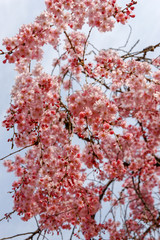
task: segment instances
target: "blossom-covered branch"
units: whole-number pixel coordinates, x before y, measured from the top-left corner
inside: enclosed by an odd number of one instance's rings
[[[114,49],[97,49],[90,41],[92,33],[95,29],[101,32],[111,31],[117,23],[125,24],[129,19],[134,17],[133,13],[136,0],[126,1],[126,6],[122,8],[115,0],[84,0],[80,1],[74,0],[46,0],[46,10],[31,24],[22,26],[18,34],[12,38],[6,38],[3,43],[7,50],[1,50],[0,55],[4,56],[4,63],[15,63],[17,75],[11,94],[12,103],[7,112],[3,125],[8,130],[14,131],[8,142],[20,149],[0,159],[11,158],[4,161],[5,166],[17,176],[12,185],[14,204],[13,209],[25,222],[36,216],[38,229],[30,234],[26,239],[40,238],[43,232],[47,234],[62,234],[64,229],[71,230],[70,239],[78,239],[83,235],[86,240],[95,239],[118,239],[122,240],[139,239],[156,240],[159,233],[160,220],[159,216],[160,160],[159,150],[160,144],[160,69],[160,58],[156,55],[152,58],[148,58],[148,53],[153,52],[160,47],[160,43],[147,47],[140,51],[133,52],[134,46],[127,52]],[[51,45],[54,55],[52,73],[47,73],[43,67],[42,60],[44,55],[42,47],[47,44]],[[25,150],[25,156],[17,155],[23,150]],[[9,238],[15,238],[22,235],[17,234]],[[13,160],[12,154],[16,154]]]

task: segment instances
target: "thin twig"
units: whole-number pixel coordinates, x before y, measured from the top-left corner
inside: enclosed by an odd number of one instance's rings
[[[87,43],[90,36],[91,32],[93,28],[92,26],[91,29],[90,29],[87,37],[84,45],[83,56],[83,61],[84,59],[84,58],[86,50]]]
[[[140,41],[139,38],[134,45],[133,45],[129,51],[129,53],[133,50]]]
[[[61,234],[61,239],[63,240],[63,236],[62,231],[59,227],[60,236]]]
[[[2,238],[0,240],[5,240],[14,238],[26,235],[32,234],[32,236],[37,235],[35,234],[39,233],[40,230],[38,228],[35,232],[31,232],[19,234],[17,234],[13,236]],[[30,237],[25,240],[29,240],[31,236]]]
[[[69,240],[72,240],[73,234],[74,234],[75,226],[74,226]]]
[[[121,48],[125,48],[127,45],[131,36],[132,30],[132,28],[129,24],[130,31],[128,37],[124,46],[119,47],[119,50]]]
[[[4,159],[17,153],[22,151],[23,150],[27,148],[35,145],[36,144],[31,144],[33,145],[29,145],[22,148],[14,152],[7,155],[0,159],[0,161],[4,160]]]
[[[10,218],[10,214],[11,216],[14,212],[15,214],[15,210],[11,212],[7,214],[6,213],[4,217],[0,219],[0,222],[4,220],[4,219],[8,220]]]

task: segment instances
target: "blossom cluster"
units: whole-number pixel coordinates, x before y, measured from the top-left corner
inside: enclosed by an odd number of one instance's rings
[[[81,0],[46,0],[46,11],[36,18],[33,24],[22,26],[18,34],[11,39],[7,38],[3,41],[7,51],[4,62],[15,63],[18,74],[11,95],[12,101],[2,125],[8,130],[13,130],[13,134],[9,141],[26,151],[25,156],[16,155],[15,160],[9,159],[4,162],[9,172],[13,171],[17,178],[13,183],[14,210],[26,221],[33,217],[38,216],[40,229],[53,233],[61,228],[66,229],[79,226],[86,240],[93,238],[101,239],[107,234],[109,240],[122,239],[157,239],[149,236],[160,227],[159,211],[155,196],[159,196],[160,183],[159,179],[160,169],[160,159],[158,154],[160,143],[160,70],[152,72],[151,62],[142,61],[132,58],[126,59],[113,49],[97,51],[93,57],[89,53],[91,47],[88,43],[89,35],[95,27],[101,32],[111,31],[116,21],[125,24],[130,17],[134,17],[132,13],[136,1],[132,0],[123,8],[118,5],[115,0]],[[53,61],[53,70],[51,74],[45,72],[42,65],[43,49],[44,44],[50,44],[59,54]],[[119,211],[123,207],[126,214],[122,223],[119,218]],[[88,36],[81,30],[88,24],[90,28]],[[58,47],[60,42],[63,42],[63,50],[60,54]],[[102,211],[103,222],[96,216]],[[159,61],[152,60],[153,65],[158,65]],[[32,68],[31,61],[36,59],[36,63]],[[74,235],[79,238],[79,229]],[[118,186],[114,191],[114,184]]]

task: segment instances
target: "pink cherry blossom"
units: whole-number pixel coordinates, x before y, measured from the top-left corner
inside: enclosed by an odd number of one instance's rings
[[[125,7],[121,7],[116,0],[81,0],[45,0],[46,10],[39,15],[32,24],[22,26],[16,36],[4,39],[3,44],[6,48],[6,52],[1,50],[1,53],[5,55],[4,63],[14,63],[17,74],[11,93],[11,103],[2,124],[8,130],[14,131],[8,141],[20,149],[16,153],[24,149],[25,155],[16,154],[14,160],[8,159],[3,162],[9,172],[14,172],[16,176],[12,186],[14,204],[13,209],[25,221],[37,216],[40,231],[53,234],[64,229],[70,230],[74,227],[74,236],[78,239],[83,235],[86,240],[97,239],[121,240],[140,239],[156,240],[160,225],[159,209],[160,169],[160,157],[159,153],[160,141],[160,73],[159,69],[153,70],[153,65],[159,68],[159,58],[152,59],[146,58],[146,49],[139,53],[140,57],[133,53],[120,54],[120,51],[108,49],[99,50],[90,44],[90,36],[95,29],[101,32],[112,31],[116,22],[124,24],[130,19],[134,17],[133,11],[137,2],[133,0],[127,1]],[[45,72],[42,61],[44,55],[42,47],[47,44],[51,46],[57,55],[52,62],[52,73]],[[83,30],[88,27],[88,32]]]

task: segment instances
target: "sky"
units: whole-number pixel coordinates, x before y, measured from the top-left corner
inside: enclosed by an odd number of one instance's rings
[[[135,50],[140,50],[146,47],[160,42],[160,0],[139,0],[135,10],[136,18],[130,20],[129,23],[132,28],[132,33],[127,48],[128,50],[134,45],[137,40],[140,40],[139,44],[136,46]],[[22,24],[27,24],[33,21],[37,15],[41,13],[45,7],[44,0],[0,0],[0,49],[2,48],[1,44],[4,37],[11,37],[15,35]],[[0,83],[1,81],[0,90],[0,122],[2,122],[6,111],[9,106],[10,100],[10,93],[12,86],[14,83],[15,74],[13,65],[3,64],[3,56],[0,56]],[[130,29],[127,23],[125,26],[118,24],[114,30],[106,34],[102,34],[97,40],[97,31],[92,33],[90,41],[99,49],[103,48],[106,49],[111,47],[116,48],[125,45]],[[14,175],[6,172],[6,170],[0,161],[0,219],[2,218],[4,213],[12,211],[12,200],[9,193],[7,193],[11,188],[11,184],[14,180]],[[15,220],[8,223],[4,222],[0,223],[0,238],[13,235],[22,232],[26,232],[29,230],[33,230],[33,222],[28,223],[24,223],[17,217],[13,219]],[[8,133],[0,124],[0,158],[10,153],[11,152],[10,145],[7,140],[12,133]],[[119,0],[119,2],[124,2],[124,0]]]

